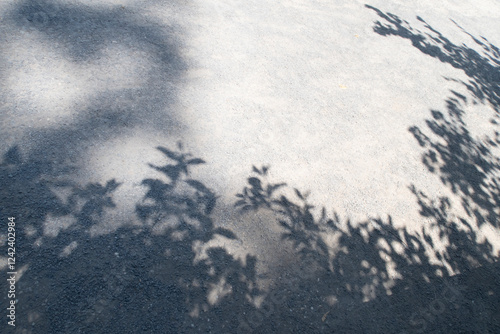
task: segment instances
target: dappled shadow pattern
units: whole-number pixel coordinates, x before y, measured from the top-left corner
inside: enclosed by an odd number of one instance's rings
[[[217,238],[237,238],[231,231],[214,227],[211,215],[217,198],[213,192],[201,182],[188,177],[191,166],[205,163],[201,159],[160,147],[171,163],[160,166],[150,166],[164,174],[165,179],[145,179],[143,183],[147,189],[144,201],[137,204],[137,213],[142,223],[123,226],[112,233],[92,236],[91,229],[102,223],[106,212],[114,208],[113,193],[121,184],[112,179],[104,185],[92,184],[81,186],[67,182],[44,179],[44,173],[39,171],[37,175],[26,175],[28,166],[19,155],[16,148],[9,150],[1,167],[0,179],[5,186],[0,201],[3,219],[11,214],[17,218],[17,264],[26,268],[18,283],[17,331],[33,333],[134,333],[138,331],[172,333],[203,332],[234,333],[239,323],[229,314],[253,307],[249,302],[257,292],[255,270],[256,260],[251,255],[241,261],[228,254],[224,248],[206,245]],[[6,245],[1,245],[2,252],[6,253]]]
[[[470,290],[464,285],[464,300],[471,299],[466,308],[459,308],[451,320],[455,323],[453,332],[498,332],[498,303],[488,297],[498,290],[498,268],[491,244],[476,232],[481,228],[498,234],[500,194],[500,161],[498,157],[499,133],[497,120],[491,120],[491,132],[478,137],[471,133],[465,120],[465,108],[470,98],[451,90],[452,96],[446,100],[447,113],[431,110],[432,118],[426,121],[428,130],[413,126],[409,130],[425,150],[421,160],[429,171],[435,174],[459,199],[464,212],[463,218],[453,206],[453,199],[445,197],[433,198],[411,184],[410,189],[416,197],[420,208],[420,213],[427,221],[420,235],[411,243],[425,247],[427,252],[418,255],[419,263],[417,271],[410,271],[412,278],[425,277],[425,281],[436,281],[444,272],[461,274],[454,276],[462,280],[461,284],[473,282]],[[476,38],[460,27],[483,51],[479,53],[466,45],[456,45],[419,17],[416,18],[424,23],[425,31],[416,30],[407,21],[368,5],[382,20],[375,23],[374,32],[384,36],[397,36],[410,40],[413,46],[422,52],[464,71],[470,80],[463,83],[472,96],[472,104],[483,103],[492,107],[498,119],[500,108],[500,56],[499,49],[484,37]],[[410,328],[416,332],[429,332],[430,317],[423,314],[413,314],[410,320]],[[422,267],[421,262],[424,258],[433,259],[432,267]],[[439,332],[449,332],[451,328],[441,327]],[[400,268],[405,268],[404,262],[395,261]],[[471,300],[482,294],[479,300]],[[404,247],[412,245],[408,241]],[[438,246],[437,241],[446,247]],[[487,277],[479,280],[480,275]],[[493,280],[494,289],[489,280]],[[489,288],[488,296],[484,294]]]
[[[468,216],[476,221],[478,225],[489,224],[495,227],[499,228],[500,188],[500,159],[495,155],[499,142],[499,138],[474,138],[469,132],[465,123],[460,115],[462,110],[461,101],[455,98],[448,99],[448,111],[447,115],[435,110],[431,111],[433,119],[425,121],[434,136],[437,136],[438,140],[432,139],[419,128],[414,126],[409,129],[422,147],[426,150],[422,158],[424,165],[433,173],[439,176],[442,182],[461,198],[462,205]]]
[[[422,158],[424,165],[458,196],[469,219],[473,220],[479,226],[489,224],[497,228],[499,227],[500,203],[500,160],[496,155],[500,141],[500,134],[497,120],[491,120],[491,133],[485,135],[481,138],[474,137],[470,132],[464,118],[466,105],[470,102],[467,97],[452,90],[453,95],[446,100],[448,112],[444,113],[437,110],[431,110],[432,118],[426,121],[428,128],[433,134],[426,134],[426,131],[414,126],[409,129],[421,145],[426,150]],[[410,40],[418,50],[464,71],[471,80],[463,83],[472,95],[475,103],[486,103],[495,109],[497,119],[500,115],[500,53],[498,47],[488,42],[486,38],[476,38],[461,28],[484,51],[480,53],[465,45],[456,45],[418,16],[418,20],[424,23],[427,31],[423,32],[414,28],[406,21],[391,13],[385,13],[376,8],[366,5],[379,15],[383,22],[377,21],[374,27],[375,32],[384,36],[399,36]]]
[[[478,243],[474,229],[458,224],[448,216],[446,200],[434,201],[415,190],[422,214],[431,222],[416,233],[396,227],[391,218],[352,222],[322,209],[318,217],[304,193],[294,188],[294,196],[287,195],[290,189],[286,184],[268,182],[268,168],[255,168],[236,203],[244,212],[264,210],[272,212],[279,219],[268,222],[282,227],[282,248],[291,247],[296,261],[281,269],[280,278],[267,290],[258,289],[257,260],[248,254],[244,260],[236,259],[223,248],[208,245],[215,240],[230,240],[238,237],[231,231],[216,227],[213,212],[218,196],[204,183],[190,177],[190,169],[205,162],[186,153],[180,144],[176,151],[163,147],[158,148],[169,159],[165,165],[150,167],[163,174],[162,178],[143,179],[146,190],[143,201],[135,206],[139,221],[104,235],[91,235],[90,230],[100,223],[114,206],[113,193],[121,184],[113,179],[104,184],[79,185],[46,178],[42,171],[23,180],[24,163],[14,147],[4,158],[0,176],[7,186],[0,203],[4,208],[14,201],[9,195],[16,188],[27,192],[18,205],[1,213],[10,214],[13,209],[19,222],[19,266],[28,266],[18,283],[18,330],[34,333],[131,333],[139,331],[172,333],[211,332],[217,333],[322,332],[404,332],[461,331],[498,330],[499,294],[498,266],[488,241]],[[30,217],[34,203],[41,214]],[[32,185],[42,183],[34,193],[28,191]],[[50,201],[36,201],[40,195]]]
[[[500,49],[491,43],[484,37],[477,38],[468,33],[460,27],[482,50],[482,54],[464,44],[462,45],[456,45],[438,31],[424,21],[420,16],[416,18],[423,23],[427,31],[421,31],[410,26],[408,22],[391,13],[387,13],[369,5],[365,7],[373,9],[382,20],[375,23],[374,31],[383,36],[398,36],[410,40],[413,46],[429,56],[434,57],[445,63],[447,63],[458,69],[463,70],[470,80],[463,83],[478,101],[487,101],[494,107],[497,112],[500,112]]]
[[[388,333],[409,332],[413,333],[432,332],[477,332],[485,329],[496,330],[500,329],[497,316],[500,304],[495,300],[500,292],[498,267],[488,240],[477,244],[474,229],[461,229],[447,215],[446,204],[429,200],[420,193],[416,194],[424,214],[432,222],[415,235],[405,229],[395,227],[391,219],[374,219],[363,222],[342,221],[335,212],[330,219],[324,207],[319,217],[315,218],[312,212],[314,206],[308,203],[306,195],[294,188],[295,200],[277,190],[285,188],[283,183],[270,183],[267,179],[267,166],[260,169],[254,167],[254,175],[248,179],[248,184],[238,196],[237,206],[244,210],[270,210],[280,217],[276,220],[284,229],[282,237],[285,243],[290,242],[299,256],[297,263],[298,269],[292,276],[291,283],[280,286],[272,292],[259,311],[262,316],[247,316],[247,328],[263,333],[275,330],[279,332],[339,332]],[[481,282],[475,281],[479,275],[485,275]],[[459,276],[452,276],[451,272],[461,272]],[[434,234],[436,227],[439,231],[437,238]],[[444,249],[439,248],[439,243],[446,245]]]
[[[417,232],[398,227],[391,217],[354,222],[322,209],[318,218],[306,194],[297,189],[291,197],[286,184],[267,182],[267,168],[256,168],[235,204],[245,211],[269,211],[279,218],[268,222],[282,228],[282,247],[292,247],[294,260],[268,290],[258,289],[257,259],[249,255],[240,261],[222,247],[210,246],[213,241],[230,241],[238,237],[234,232],[216,227],[214,213],[218,198],[210,187],[190,176],[190,169],[205,162],[184,152],[180,144],[176,150],[160,147],[168,160],[163,166],[150,165],[163,177],[144,179],[145,197],[135,208],[138,220],[110,233],[94,236],[91,229],[109,217],[115,205],[113,194],[120,186],[120,180],[82,185],[69,180],[70,165],[56,163],[80,144],[80,137],[92,142],[96,134],[111,136],[145,116],[140,113],[131,118],[122,115],[119,109],[105,108],[104,115],[83,115],[73,127],[65,126],[39,134],[44,139],[25,160],[16,146],[5,154],[0,170],[2,216],[17,216],[19,224],[17,238],[20,279],[18,283],[18,333],[126,333],[147,332],[182,333],[273,333],[341,332],[346,333],[500,332],[499,267],[488,240],[478,241],[475,221],[450,215],[448,198],[435,199],[412,187],[424,217],[430,222]],[[498,183],[492,183],[490,174],[498,167],[489,150],[494,143],[471,138],[461,121],[458,101],[450,100],[449,118],[437,112],[428,124],[433,133],[446,141],[446,145],[436,143],[417,128],[411,130],[427,150],[423,163],[462,197],[464,207],[480,226],[482,219],[494,225],[498,203]],[[36,2],[28,1],[21,4],[14,16],[27,20],[32,27],[52,38],[66,29],[75,35],[62,38],[73,61],[82,62],[97,56],[104,39],[98,37],[95,47],[87,40],[91,35],[79,30],[79,24],[55,16],[48,21],[35,18],[40,11]],[[147,32],[134,25],[120,25],[109,12],[103,16],[96,11],[62,7],[56,13],[89,19],[112,35],[115,28],[122,37],[129,26],[132,40]],[[491,103],[495,103],[495,90],[483,82],[487,76],[474,74],[479,90]],[[164,62],[159,73],[169,73],[170,59],[159,51]],[[6,254],[6,246],[2,244],[0,251]]]
[[[132,137],[143,131],[165,137],[176,135],[185,128],[178,120],[174,106],[186,64],[179,51],[184,32],[173,22],[156,22],[150,16],[128,10],[122,6],[106,6],[25,0],[11,5],[3,16],[2,35],[9,43],[19,30],[41,50],[34,61],[43,58],[59,69],[60,64],[70,64],[64,69],[83,68],[88,76],[78,88],[90,88],[84,101],[73,101],[71,118],[62,117],[48,126],[37,125],[36,129],[21,128],[21,142],[6,152],[0,170],[0,204],[2,220],[14,215],[18,224],[16,238],[19,281],[17,287],[17,333],[126,333],[147,332],[180,333],[195,332],[234,333],[239,324],[232,314],[252,307],[250,300],[258,291],[255,281],[256,260],[251,255],[237,260],[223,248],[206,245],[211,242],[235,238],[231,231],[214,227],[212,215],[217,198],[211,189],[201,182],[187,177],[190,168],[203,162],[184,153],[159,148],[171,161],[163,166],[150,166],[164,174],[163,178],[142,180],[147,196],[136,207],[137,218],[114,215],[115,193],[122,181],[82,184],[75,182],[96,147],[113,139]],[[119,229],[95,234],[95,226],[114,225],[108,219],[119,219]],[[14,100],[12,113],[24,108],[31,112],[33,108]],[[91,81],[92,76],[101,74],[105,69],[104,82]],[[2,230],[1,252],[7,251]],[[4,127],[2,136],[9,136],[12,129]],[[125,85],[114,85],[125,77]],[[23,66],[7,68],[16,72]],[[1,93],[10,98],[7,88]],[[3,295],[2,306],[8,300]]]

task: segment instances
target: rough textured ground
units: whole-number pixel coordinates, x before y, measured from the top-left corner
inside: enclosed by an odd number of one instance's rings
[[[16,327],[9,326],[4,315],[1,326],[11,333],[246,333],[500,333],[499,277],[500,217],[500,31],[498,25],[500,5],[497,1],[418,1],[417,5],[401,1],[226,1],[94,0],[78,1],[1,1],[0,6],[0,210],[1,272],[7,277],[7,217],[16,217]],[[2,289],[2,310],[8,306],[7,289]]]

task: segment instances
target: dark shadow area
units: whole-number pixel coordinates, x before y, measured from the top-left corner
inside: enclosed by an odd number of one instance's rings
[[[133,14],[123,6],[116,6],[112,8],[87,6],[80,4],[71,5],[49,0],[36,1],[26,0],[18,3],[16,10],[11,13],[11,19],[18,28],[38,31],[48,38],[65,52],[69,59],[75,62],[83,62],[97,58],[102,55],[102,51],[111,43],[122,43],[130,47],[139,44],[157,57],[160,62],[170,64],[174,67],[182,68],[184,64],[178,54],[179,34],[178,28],[157,25]]]
[[[487,330],[498,332],[500,280],[496,259],[488,242],[477,243],[475,230],[459,227],[448,215],[446,199],[435,202],[415,190],[423,215],[432,222],[416,234],[395,226],[391,218],[354,222],[345,220],[322,209],[320,217],[315,217],[306,195],[297,189],[293,198],[285,194],[290,188],[283,183],[270,183],[267,179],[267,168],[255,168],[236,203],[244,212],[266,210],[279,217],[268,224],[279,224],[282,229],[282,246],[293,248],[294,263],[284,269],[270,290],[258,289],[257,259],[249,255],[239,261],[220,246],[208,246],[211,241],[238,239],[233,231],[215,227],[213,212],[218,197],[206,184],[190,177],[190,169],[205,162],[184,152],[180,144],[176,150],[158,147],[168,160],[164,165],[149,167],[163,174],[161,178],[144,178],[143,184],[147,190],[143,200],[135,206],[141,223],[124,226],[110,234],[91,236],[90,231],[114,206],[113,193],[121,184],[113,179],[104,184],[92,183],[84,186],[29,173],[29,166],[14,147],[4,157],[0,172],[0,180],[6,185],[0,198],[3,220],[15,211],[18,231],[16,243],[18,268],[28,266],[16,286],[18,303],[16,333],[133,333],[138,332],[193,333],[277,333],[332,332],[401,333],[444,332],[473,333]],[[440,249],[436,241],[449,240],[444,250]],[[461,274],[452,277],[451,270]],[[0,250],[6,254],[6,244]],[[439,236],[433,235],[437,227]]]
[[[105,212],[114,208],[113,193],[121,184],[112,179],[104,185],[93,183],[84,186],[44,178],[43,174],[29,175],[29,164],[24,163],[16,148],[12,148],[5,157],[0,171],[0,179],[4,185],[0,202],[2,208],[2,220],[14,214],[17,222],[16,254],[17,272],[24,266],[28,267],[17,284],[18,300],[16,333],[183,333],[192,332],[235,333],[238,325],[233,316],[251,307],[250,302],[257,292],[255,272],[256,259],[248,255],[243,262],[234,258],[221,247],[204,247],[208,242],[218,238],[236,239],[235,235],[229,230],[214,227],[212,214],[217,198],[213,191],[200,181],[189,178],[189,172],[192,166],[203,164],[203,160],[182,152],[158,147],[170,160],[163,166],[150,166],[163,174],[163,178],[143,180],[147,191],[143,201],[137,204],[136,211],[142,224],[123,227],[111,234],[91,236],[90,229],[101,223]],[[7,253],[7,245],[2,244],[1,251]],[[54,225],[52,230],[47,226]]]
[[[107,9],[81,5],[61,4],[55,1],[21,1],[13,5],[11,11],[3,15],[2,30],[6,46],[9,42],[9,34],[21,31],[27,36],[35,36],[43,46],[42,53],[36,56],[37,60],[57,54],[62,58],[49,60],[56,68],[61,60],[80,66],[89,66],[107,58],[120,63],[122,54],[109,54],[118,49],[126,57],[136,57],[139,79],[138,85],[118,88],[111,84],[90,97],[83,107],[76,105],[71,119],[62,119],[54,126],[26,129],[15,139],[19,144],[6,151],[0,171],[0,205],[2,217],[15,216],[18,222],[16,241],[18,271],[24,264],[28,268],[18,285],[19,301],[17,333],[48,333],[107,332],[111,326],[118,332],[135,332],[136,325],[148,327],[156,321],[138,318],[141,311],[151,309],[152,298],[143,284],[135,295],[130,291],[123,300],[117,296],[131,284],[135,276],[126,274],[130,264],[138,265],[131,257],[126,264],[115,261],[114,254],[132,252],[145,256],[141,251],[144,240],[139,233],[134,239],[126,229],[117,232],[134,241],[125,246],[112,234],[91,239],[89,229],[97,223],[115,206],[111,196],[120,184],[112,180],[105,184],[78,185],[74,180],[87,158],[90,150],[110,139],[130,133],[137,128],[171,134],[183,131],[174,108],[181,78],[187,67],[178,52],[183,31],[174,26],[165,27],[121,8]],[[38,115],[36,107],[15,104],[2,116],[2,137],[10,137],[13,126],[22,127],[14,116],[21,110]],[[173,298],[170,310],[182,309],[175,287],[161,285],[163,290],[151,289],[152,293],[162,294],[168,299]],[[157,256],[147,255],[144,265],[148,268],[163,255],[162,250],[153,248],[166,243],[159,236],[150,250]],[[19,67],[2,64],[3,75],[6,83],[8,71],[22,71]],[[133,308],[129,305],[120,308],[120,304],[132,303],[132,297],[144,305]],[[158,287],[157,280],[143,278],[145,283]],[[176,333],[175,327],[165,327],[165,332]],[[9,101],[6,90],[1,93],[3,101]],[[158,324],[170,323],[170,318],[163,318]],[[122,321],[124,316],[135,320]],[[46,55],[43,50],[55,51]],[[130,314],[115,312],[121,310]],[[110,296],[116,297],[110,302]]]

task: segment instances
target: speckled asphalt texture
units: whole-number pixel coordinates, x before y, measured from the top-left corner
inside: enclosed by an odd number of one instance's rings
[[[0,3],[0,333],[500,333],[500,34],[500,2],[492,0],[469,1],[293,0],[279,1],[241,0],[5,0]]]

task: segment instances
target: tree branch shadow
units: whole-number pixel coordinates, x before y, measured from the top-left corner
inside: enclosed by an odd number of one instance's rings
[[[467,88],[474,98],[481,102],[485,101],[490,103],[495,109],[499,113],[500,97],[500,49],[491,43],[484,37],[477,38],[463,29],[454,21],[455,25],[471,38],[473,42],[483,50],[482,54],[464,44],[462,45],[456,45],[438,31],[431,26],[421,17],[416,18],[423,23],[426,31],[422,31],[412,27],[407,21],[400,18],[394,14],[384,12],[370,5],[364,6],[376,12],[382,21],[376,21],[373,30],[378,34],[384,36],[398,36],[402,38],[410,40],[413,46],[423,53],[439,60],[463,71],[470,78],[469,82],[462,82]]]
[[[500,310],[498,303],[492,302],[500,291],[497,279],[499,275],[497,259],[488,240],[479,243],[474,228],[464,229],[448,215],[448,207],[446,199],[435,202],[414,189],[422,215],[430,221],[416,234],[402,227],[396,227],[390,216],[386,219],[377,218],[359,222],[343,220],[334,212],[329,215],[324,207],[318,217],[314,217],[312,210],[314,206],[307,201],[307,196],[295,188],[295,198],[271,190],[286,187],[281,183],[272,183],[267,180],[267,167],[259,168],[253,167],[253,175],[248,178],[248,184],[238,196],[236,204],[242,211],[255,210],[269,210],[279,216],[276,222],[283,228],[282,243],[290,243],[297,253],[297,267],[289,273],[293,278],[289,284],[283,284],[270,293],[263,306],[254,312],[260,312],[261,316],[247,316],[246,330],[258,332],[279,331],[302,332],[306,331],[323,332],[333,331],[374,333],[389,332],[475,331],[479,328],[500,328],[494,314]],[[479,275],[485,275],[483,279],[496,279],[481,287],[476,280]],[[477,313],[481,313],[483,323],[478,324]],[[280,296],[280,304],[276,303],[276,296]]]
[[[104,219],[106,212],[114,208],[113,192],[121,185],[113,179],[104,184],[92,183],[81,186],[68,181],[44,179],[43,171],[26,179],[25,171],[27,167],[15,147],[5,155],[0,175],[6,186],[0,198],[3,216],[14,215],[18,221],[17,264],[27,267],[18,282],[18,329],[34,333],[105,332],[130,333],[138,330],[171,333],[187,332],[192,327],[203,332],[218,331],[234,332],[238,324],[233,318],[226,315],[237,310],[243,311],[252,307],[251,298],[260,292],[256,283],[255,258],[249,255],[242,260],[236,259],[220,246],[206,246],[217,237],[230,240],[237,237],[232,231],[214,226],[212,215],[218,197],[200,181],[189,178],[191,168],[206,162],[185,152],[158,147],[169,160],[164,166],[149,166],[163,173],[164,178],[146,179],[142,183],[147,189],[143,201],[136,206],[137,215],[142,223],[138,225],[123,226],[114,233],[92,236],[90,231]],[[55,231],[47,231],[47,224],[60,223]],[[15,190],[20,190],[21,197],[11,198]],[[0,248],[6,252],[5,244]]]
[[[353,222],[323,208],[317,217],[306,193],[283,184],[268,181],[268,167],[254,168],[235,204],[243,212],[265,210],[280,217],[268,224],[278,224],[282,230],[282,244],[292,246],[295,263],[282,273],[284,279],[268,290],[260,289],[256,257],[237,258],[221,246],[210,246],[213,240],[231,241],[239,237],[234,231],[216,227],[214,212],[219,197],[207,184],[191,177],[190,169],[206,162],[185,152],[180,143],[176,148],[158,147],[168,161],[162,165],[148,165],[151,169],[162,174],[161,178],[145,178],[142,183],[146,190],[143,200],[134,207],[139,223],[123,226],[112,233],[94,236],[89,232],[115,208],[114,192],[122,185],[118,180],[80,185],[71,180],[67,165],[55,172],[56,165],[44,159],[46,144],[25,159],[16,145],[7,150],[0,168],[2,219],[14,215],[21,222],[17,236],[17,261],[22,266],[18,283],[18,332],[37,333],[135,333],[139,331],[175,333],[203,332],[207,333],[330,332],[398,333],[499,331],[500,325],[498,317],[500,288],[498,260],[489,241],[479,240],[476,227],[486,224],[497,228],[498,188],[496,176],[498,161],[491,152],[498,141],[490,138],[482,140],[472,137],[463,121],[461,97],[456,95],[449,99],[447,116],[435,110],[425,131],[415,127],[409,129],[425,150],[422,162],[460,197],[467,216],[457,218],[450,213],[450,198],[435,199],[411,185],[422,216],[429,222],[416,233],[397,226],[391,216]],[[484,72],[492,61],[478,60],[477,55],[453,45],[429,26],[434,38],[414,31],[395,15],[376,12],[390,23],[389,27],[381,25],[380,31],[411,39],[420,50],[471,73],[471,94],[481,100],[481,95],[498,110],[498,92]],[[475,65],[477,74],[464,62],[467,55]],[[425,134],[428,130],[443,140],[438,142]],[[498,50],[484,42],[492,55]],[[5,255],[7,246],[3,242],[0,249]],[[93,50],[82,58],[96,55]]]

